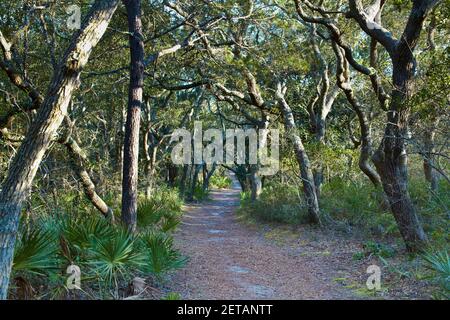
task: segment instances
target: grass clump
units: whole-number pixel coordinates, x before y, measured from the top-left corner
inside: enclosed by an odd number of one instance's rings
[[[367,257],[371,256],[375,256],[383,258],[390,258],[394,257],[397,252],[396,251],[392,246],[374,241],[368,241],[363,244],[363,250],[362,252],[358,252],[353,255],[353,259],[356,260],[360,260]]]

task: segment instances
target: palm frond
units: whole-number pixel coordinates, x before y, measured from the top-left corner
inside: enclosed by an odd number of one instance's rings
[[[171,270],[183,267],[188,260],[180,254],[173,246],[173,238],[161,232],[149,232],[142,237],[145,245],[148,250],[148,262],[146,270],[147,271],[159,277],[163,274]]]
[[[13,264],[12,268],[14,272],[28,272],[41,275],[45,274],[49,271],[57,268],[58,262],[57,254],[58,250],[57,239],[53,233],[44,229],[36,228],[29,229],[31,230],[22,231],[19,235],[15,250]]]
[[[89,263],[93,268],[93,272],[110,283],[119,276],[124,277],[132,273],[132,271],[143,267],[145,263],[144,255],[140,251],[136,243],[136,238],[126,230],[118,230],[114,236],[115,237],[108,237],[103,239],[99,238],[96,243],[90,251],[90,256]]]

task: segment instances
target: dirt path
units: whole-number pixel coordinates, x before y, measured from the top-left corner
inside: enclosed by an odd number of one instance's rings
[[[354,298],[350,291],[333,281],[336,276],[336,272],[330,272],[330,260],[325,254],[317,254],[317,248],[306,245],[298,250],[292,250],[290,246],[284,247],[266,239],[261,231],[250,228],[239,222],[234,214],[239,202],[239,188],[234,184],[232,189],[211,191],[209,202],[188,206],[180,229],[175,236],[177,245],[185,255],[189,256],[190,260],[187,266],[173,275],[169,285],[185,299],[337,299]]]

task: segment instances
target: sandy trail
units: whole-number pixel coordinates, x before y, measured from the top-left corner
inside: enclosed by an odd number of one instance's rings
[[[234,182],[232,189],[211,191],[210,201],[188,206],[180,229],[175,236],[177,247],[190,258],[188,265],[173,275],[170,281],[170,287],[186,299],[337,299],[354,298],[350,291],[333,281],[336,276],[335,270],[329,271],[333,264],[329,257],[317,254],[317,247],[307,245],[294,248],[281,246],[266,239],[261,231],[250,228],[239,222],[234,214],[239,202],[239,186]]]

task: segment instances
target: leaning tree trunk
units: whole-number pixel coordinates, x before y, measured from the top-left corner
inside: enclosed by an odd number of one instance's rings
[[[70,163],[73,170],[81,182],[84,192],[87,197],[98,211],[106,218],[107,218],[114,222],[114,217],[112,209],[107,205],[101,197],[97,194],[96,187],[89,174],[85,168],[86,155],[78,144],[69,134],[73,134],[73,131],[66,136],[61,138],[58,142],[65,146],[67,150],[70,157]],[[72,125],[71,120],[66,117],[66,121],[69,126]]]
[[[113,211],[104,201],[98,194],[96,190],[96,187],[89,174],[85,168],[83,163],[86,156],[76,142],[71,137],[64,144],[66,147],[71,158],[71,164],[74,171],[80,180],[85,194],[89,200],[100,213],[106,218],[114,222],[114,218]]]
[[[8,288],[20,212],[22,205],[29,193],[32,183],[42,159],[63,119],[73,92],[78,87],[80,72],[87,62],[92,50],[103,35],[118,5],[118,0],[97,0],[93,6],[80,31],[77,32],[66,51],[60,64],[60,68],[55,72],[47,94],[27,134],[11,164],[0,194],[0,299],[6,299]]]
[[[382,182],[383,188],[389,200],[390,206],[408,250],[413,251],[418,251],[423,249],[427,243],[427,238],[421,225],[414,205],[410,197],[408,190],[408,180],[407,159],[406,140],[409,136],[408,123],[410,110],[407,104],[408,96],[411,92],[413,83],[414,69],[414,63],[412,54],[401,55],[397,53],[393,60],[393,80],[394,88],[392,94],[392,99],[386,127],[383,139],[378,149],[373,156],[373,161],[381,178]],[[408,60],[406,56],[411,56]]]
[[[141,106],[143,98],[144,58],[144,45],[142,32],[141,11],[141,0],[124,0],[128,17],[128,24],[130,35],[129,39],[131,60],[130,65],[130,79],[127,116],[125,131],[123,166],[122,193],[122,220],[129,230],[134,232],[136,228],[137,215],[138,177],[139,139]]]
[[[316,189],[309,159],[300,137],[296,132],[296,126],[292,111],[290,107],[284,98],[284,95],[280,87],[277,92],[277,99],[278,99],[280,108],[284,118],[285,129],[293,145],[297,161],[299,165],[301,178],[303,185],[303,189],[308,210],[308,216],[311,223],[321,224],[320,217],[320,213],[318,199],[316,192]]]

